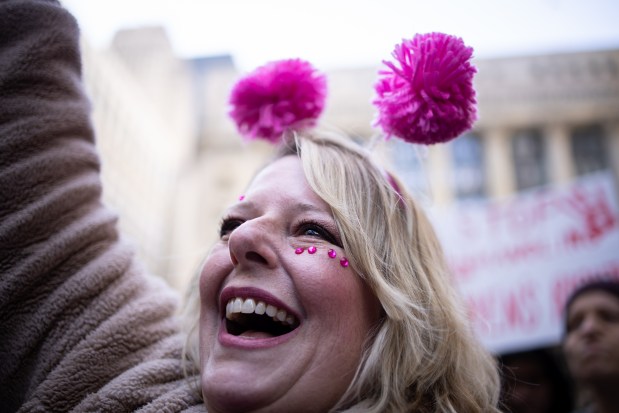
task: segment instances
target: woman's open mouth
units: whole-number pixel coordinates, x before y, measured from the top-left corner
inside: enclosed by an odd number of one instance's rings
[[[234,297],[227,302],[226,309],[226,329],[229,334],[236,336],[240,336],[250,338],[265,338],[278,337],[291,332],[299,326],[299,322],[296,317],[284,310],[260,300],[249,298]]]

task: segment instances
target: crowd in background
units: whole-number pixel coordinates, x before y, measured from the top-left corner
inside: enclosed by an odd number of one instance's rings
[[[569,298],[565,307],[564,322],[564,333],[561,346],[530,349],[511,353],[501,354],[498,358],[502,373],[502,384],[501,401],[505,411],[513,413],[610,413],[619,411],[619,324],[619,281],[610,279],[603,279],[579,286]]]

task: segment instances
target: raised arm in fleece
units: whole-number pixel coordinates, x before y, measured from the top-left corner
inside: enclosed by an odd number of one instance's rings
[[[185,378],[181,361],[182,338],[173,315],[177,300],[164,284],[151,277],[135,262],[131,249],[119,241],[115,217],[102,205],[99,166],[89,114],[89,104],[83,90],[77,25],[72,16],[54,0],[0,0],[0,402],[2,411],[163,411],[204,410],[191,378]]]

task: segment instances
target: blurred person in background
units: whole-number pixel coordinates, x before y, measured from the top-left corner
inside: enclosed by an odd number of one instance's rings
[[[578,413],[619,413],[619,279],[600,279],[580,286],[572,294],[565,305],[565,334],[563,342],[564,355],[571,374],[578,387]]]
[[[569,379],[556,358],[549,349],[535,349],[527,351],[504,354],[499,357],[499,361],[502,371],[502,380],[501,403],[506,412],[517,413],[569,413],[573,408],[571,387]]]

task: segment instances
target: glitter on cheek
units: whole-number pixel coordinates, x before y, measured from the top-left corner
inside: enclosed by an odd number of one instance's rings
[[[348,258],[345,257],[341,258],[339,262],[341,267],[345,268],[349,267],[349,263]],[[329,249],[328,251],[328,255],[330,259],[333,259],[337,257],[337,252],[333,249]],[[317,251],[317,247],[315,246],[311,246],[307,248],[307,252],[312,255],[316,253]],[[294,251],[296,255],[304,254],[302,253],[305,252],[305,248],[301,247],[297,247]]]
[[[239,201],[243,201],[245,199],[245,195],[240,195],[238,199]]]

